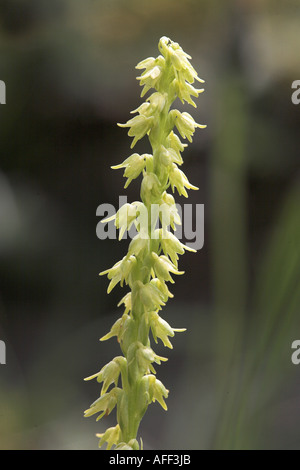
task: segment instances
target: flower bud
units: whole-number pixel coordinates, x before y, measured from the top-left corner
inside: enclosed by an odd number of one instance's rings
[[[128,443],[122,442],[118,444],[115,448],[115,450],[139,450],[139,445],[137,440],[135,439],[131,439]]]
[[[123,353],[126,354],[129,347],[135,340],[135,321],[131,316],[127,316],[126,321],[125,319],[124,325],[122,329],[122,333],[120,337],[120,345]]]
[[[133,254],[136,256],[137,256],[147,248],[149,244],[149,238],[143,238],[139,235],[141,234],[139,232],[132,240],[129,245],[128,252],[129,255]]]
[[[164,220],[169,220],[170,226],[174,229],[172,230],[176,230],[175,223],[176,225],[180,225],[182,224],[180,215],[179,215],[177,207],[175,203],[175,201],[172,195],[166,192],[165,191],[162,198],[163,204],[160,205],[161,214],[161,218],[160,218],[162,226],[162,231],[164,232],[166,228],[164,222]]]
[[[141,197],[145,205],[149,207],[150,203],[155,203],[156,200],[160,197],[161,193],[161,185],[159,180],[156,174],[152,173],[149,173],[144,176],[141,186]]]
[[[158,48],[165,58],[168,59],[170,56],[170,52],[169,47],[168,47],[171,42],[169,38],[165,36],[163,36],[160,40],[158,46]]]
[[[121,264],[120,268],[121,272],[121,277],[120,284],[122,288],[124,280],[130,287],[132,285],[133,279],[132,272],[133,274],[137,263],[136,257],[131,255],[127,255],[125,259]]]

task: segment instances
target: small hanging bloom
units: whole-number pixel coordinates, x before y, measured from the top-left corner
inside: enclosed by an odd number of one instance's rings
[[[111,390],[111,391],[100,396],[96,401],[92,403],[91,407],[85,411],[85,417],[91,416],[100,412],[103,412],[98,416],[97,420],[101,419],[105,415],[109,415],[116,405],[118,397],[122,392],[122,390],[116,387]]]
[[[197,124],[190,114],[185,112],[182,113],[177,110],[172,110],[171,113],[172,117],[177,128],[180,134],[184,139],[187,138],[191,143],[192,141],[192,137],[194,133],[196,128],[206,128],[206,125],[203,125]]]
[[[165,346],[172,349],[173,347],[168,337],[173,337],[176,331],[181,332],[185,331],[185,329],[174,329],[163,319],[159,316],[158,312],[149,312],[148,316],[148,320],[152,333],[155,343],[159,337]]]
[[[119,240],[121,240],[125,232],[131,229],[132,224],[136,222],[139,214],[143,209],[144,204],[138,201],[131,204],[127,203],[122,206],[117,213],[109,217],[102,220],[102,223],[106,223],[110,221],[115,220],[115,226],[120,230],[119,235]]]
[[[103,384],[101,392],[101,396],[104,395],[111,384],[117,385],[119,377],[122,367],[126,367],[126,359],[122,356],[118,356],[111,361],[107,364],[97,373],[91,376],[86,378],[85,380],[90,380],[96,378],[99,383],[103,382]]]
[[[178,271],[178,270],[168,257],[163,255],[159,256],[155,253],[152,253],[152,257],[154,262],[153,265],[153,271],[157,274],[153,277],[156,277],[161,280],[165,282],[168,281],[172,283],[174,283],[174,281],[169,273],[178,274],[176,275],[183,274],[185,273],[182,271]]]
[[[196,89],[191,85],[187,83],[183,84],[182,81],[177,80],[175,85],[178,96],[182,102],[183,103],[185,101],[190,104],[194,107],[197,107],[195,103],[192,99],[191,96],[197,97],[200,93],[204,92],[204,89]]]
[[[111,268],[107,270],[100,273],[101,276],[107,274],[107,276],[111,281],[106,292],[110,293],[116,285],[120,282],[122,288],[124,280],[127,284],[131,284],[131,279],[130,275],[133,268],[136,263],[136,256],[130,255],[125,256],[122,260],[118,262]]]
[[[126,309],[123,315],[123,316],[116,321],[111,328],[110,332],[101,338],[99,340],[104,341],[116,336],[118,340],[120,343],[120,339],[123,332],[125,322],[128,317],[128,315]],[[97,375],[99,374],[94,374],[96,375],[91,376],[91,378]],[[121,305],[121,302],[118,304]]]
[[[161,247],[165,255],[170,257],[171,260],[176,267],[177,267],[178,254],[184,254],[185,250],[193,252],[197,251],[185,245],[179,241],[175,235],[170,232],[164,233],[160,228],[159,230]]]
[[[99,445],[100,448],[104,443],[107,443],[107,450],[110,450],[113,446],[118,444],[120,436],[120,427],[121,426],[117,425],[114,427],[109,428],[105,431],[106,432],[101,434],[97,434],[97,437],[100,438]]]
[[[137,440],[135,439],[131,439],[128,443],[122,442],[116,445],[115,450],[139,450],[139,444]],[[141,449],[142,451],[142,446]]]
[[[140,115],[136,116],[128,121],[124,124],[117,124],[121,127],[129,127],[128,135],[132,137],[134,137],[134,139],[131,145],[131,148],[133,148],[137,142],[137,141],[141,139],[146,135],[153,125],[154,121],[154,117],[147,117],[142,114],[138,114]]]
[[[145,154],[141,155],[135,153],[128,157],[123,163],[110,167],[113,169],[118,169],[125,168],[124,177],[128,178],[125,184],[124,188],[127,188],[133,179],[136,179],[141,173],[145,167],[147,159],[151,158],[152,160],[152,155]]]
[[[149,402],[154,402],[157,400],[160,404],[164,410],[168,410],[165,402],[164,399],[168,397],[169,392],[162,383],[162,382],[155,377],[155,375],[150,374],[146,374],[143,378],[141,382],[143,383],[144,387],[147,391],[147,395],[149,398]]]
[[[153,58],[149,58],[142,61],[136,66],[136,69],[145,69],[141,76],[136,79],[140,81],[140,85],[144,87],[140,97],[142,97],[152,88],[158,89],[161,78],[162,78],[165,67],[165,59],[163,56],[159,56],[155,59]]]
[[[162,227],[162,231],[165,233],[167,226],[165,222],[166,220],[175,232],[176,229],[176,225],[180,225],[182,224],[180,215],[179,214],[174,198],[171,194],[165,192],[162,197],[163,204],[159,207],[160,211],[160,219]]]
[[[182,195],[187,198],[188,196],[187,192],[185,188],[195,190],[200,189],[190,183],[187,178],[185,174],[174,164],[173,164],[170,170],[169,175],[169,179],[173,193],[176,186],[179,195]]]

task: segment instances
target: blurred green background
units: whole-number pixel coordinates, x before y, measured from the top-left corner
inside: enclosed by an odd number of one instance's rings
[[[0,0],[0,77],[7,85],[7,104],[0,107],[0,337],[6,343],[7,365],[0,365],[0,449],[97,449],[96,434],[115,424],[113,414],[96,424],[94,418],[83,418],[83,412],[100,393],[99,384],[82,381],[120,352],[116,341],[98,342],[123,311],[115,306],[125,291],[118,287],[108,296],[106,280],[97,274],[117,262],[127,251],[127,241],[99,240],[96,236],[96,207],[105,202],[118,206],[119,195],[127,195],[129,201],[139,198],[139,180],[124,191],[122,173],[109,169],[129,156],[131,139],[115,123],[124,122],[141,102],[135,65],[145,57],[158,55],[157,44],[163,34],[178,42],[192,57],[194,66],[205,83],[205,93],[199,97],[197,110],[187,108],[198,122],[208,124],[207,130],[196,132],[194,142],[184,151],[184,172],[201,191],[190,193],[189,203],[205,204],[205,245],[197,254],[186,253],[179,262],[186,275],[177,278],[172,290],[175,296],[163,310],[164,317],[173,327],[186,327],[188,332],[176,335],[172,352],[158,345],[156,351],[170,358],[158,369],[158,376],[170,391],[167,413],[154,403],[145,415],[140,430],[145,449],[300,449],[300,367],[291,363],[291,343],[300,337],[300,236],[299,141],[300,107],[291,103],[292,82],[300,78],[300,0],[150,0]],[[138,152],[150,151],[145,138],[135,147]]]

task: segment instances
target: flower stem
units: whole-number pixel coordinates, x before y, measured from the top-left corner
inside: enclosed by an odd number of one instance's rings
[[[178,167],[183,163],[181,153],[186,146],[172,130],[176,126],[182,138],[191,140],[196,127],[207,127],[197,124],[189,114],[169,109],[177,97],[195,106],[190,96],[196,96],[204,90],[196,90],[191,84],[196,80],[201,81],[181,47],[164,36],[159,42],[160,55],[155,59],[149,58],[137,65],[137,69],[146,69],[138,79],[143,87],[142,96],[152,88],[155,90],[135,112],[139,114],[120,127],[129,127],[128,135],[134,138],[131,148],[147,134],[152,148],[152,155],[135,153],[113,169],[125,168],[124,175],[127,179],[125,188],[142,173],[143,177],[140,191],[141,201],[123,206],[115,216],[115,224],[122,235],[134,223],[138,233],[130,243],[127,255],[110,269],[100,274],[107,274],[109,281],[108,293],[118,282],[127,284],[131,290],[121,301],[125,306],[125,313],[113,326],[111,330],[102,340],[116,335],[124,356],[116,358],[91,377],[103,383],[101,395],[86,412],[87,417],[102,411],[99,418],[110,413],[116,405],[117,411],[117,425],[100,434],[100,446],[107,442],[107,450],[113,446],[117,449],[127,450],[140,448],[137,438],[140,423],[150,403],[158,401],[166,411],[165,400],[169,392],[157,378],[153,363],[159,364],[167,359],[157,355],[151,347],[150,330],[155,343],[159,337],[166,347],[173,348],[168,338],[174,336],[176,330],[160,317],[158,313],[172,295],[168,289],[167,282],[174,282],[170,274],[184,274],[177,269],[178,254],[182,254],[187,250],[194,251],[182,244],[171,232],[169,227],[175,230],[175,225],[181,223],[174,199],[166,190],[170,187],[187,197],[186,189],[196,189]],[[122,388],[116,387],[121,373]],[[114,385],[108,393],[109,385]]]

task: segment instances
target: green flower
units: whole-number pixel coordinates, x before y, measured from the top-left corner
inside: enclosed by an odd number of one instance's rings
[[[184,274],[184,272],[182,271],[178,271],[178,270],[174,264],[172,263],[168,257],[163,255],[159,256],[155,253],[152,253],[152,257],[154,261],[153,265],[153,269],[155,273],[155,277],[156,277],[160,280],[165,282],[168,281],[172,283],[174,283],[174,282],[170,274],[171,273],[178,274],[176,275]]]
[[[163,233],[161,229],[159,230],[160,236],[160,241],[161,247],[165,255],[170,257],[171,260],[177,268],[178,254],[184,254],[185,250],[193,252],[197,251],[181,243],[174,234],[170,233],[172,232]]]
[[[184,52],[178,43],[172,41],[166,37],[162,37],[159,42],[159,49],[165,58],[171,60],[172,64],[174,68],[174,75],[176,76],[178,72],[182,73],[184,78],[187,82],[192,83],[196,80],[204,84],[204,82],[198,75],[196,71],[191,64],[189,60],[191,56]]]
[[[168,359],[157,355],[152,349],[152,348],[144,345],[140,342],[137,341],[130,346],[128,350],[128,366],[129,368],[133,361],[137,361],[137,366],[139,370],[141,375],[143,375],[151,370],[153,371],[152,363],[161,364],[162,360],[164,363]]]
[[[159,295],[163,302],[167,302],[169,298],[173,298],[174,296],[169,290],[166,283],[157,278],[155,278],[151,280],[150,283],[155,290],[158,291],[159,291]]]
[[[118,398],[123,391],[119,388],[115,387],[111,391],[100,396],[97,400],[93,402],[89,409],[86,410],[84,416],[88,417],[98,413],[103,412],[98,416],[97,421],[101,419],[105,415],[109,415],[116,405]]]
[[[110,385],[113,384],[117,385],[122,366],[123,368],[126,367],[127,361],[123,356],[118,356],[111,361],[107,364],[97,373],[93,375],[86,378],[85,380],[90,380],[96,378],[99,383],[103,382],[103,384],[101,392],[101,396],[105,394]]]
[[[167,138],[167,142],[170,148],[174,149],[180,156],[180,152],[183,152],[184,148],[187,147],[187,144],[183,144],[180,140],[178,136],[172,131],[171,131]],[[182,158],[181,159],[182,161]],[[183,164],[183,161],[182,162]]]
[[[159,155],[161,164],[167,167],[171,167],[172,163],[176,163],[180,166],[183,162],[182,158],[179,152],[177,152],[172,148],[171,147],[167,148],[162,145],[160,149]]]
[[[143,252],[148,248],[149,244],[149,237],[143,237],[139,232],[132,240],[130,243],[128,250],[128,254],[137,256]]]
[[[147,98],[146,102],[144,103],[135,110],[130,113],[135,113],[137,112],[146,117],[154,117],[162,111],[166,103],[166,102],[168,95],[165,93],[154,92],[151,96]]]
[[[103,443],[107,443],[107,450],[110,450],[113,446],[118,444],[119,440],[120,432],[120,427],[118,424],[115,427],[111,427],[106,430],[105,433],[100,434],[96,434],[97,437],[100,438],[99,445],[99,447],[102,447]]]
[[[130,230],[132,224],[136,222],[137,217],[142,210],[144,205],[139,201],[138,201],[131,204],[127,203],[122,206],[117,213],[109,217],[102,220],[102,223],[106,223],[110,221],[115,220],[115,226],[120,230],[119,235],[119,240],[121,240],[126,230]]]
[[[131,439],[128,443],[128,444],[124,442],[120,442],[115,448],[115,450],[139,450],[139,445],[136,439]]]
[[[169,175],[169,179],[173,193],[175,186],[180,196],[181,195],[182,195],[187,198],[189,196],[188,195],[185,188],[190,189],[196,190],[200,189],[190,183],[187,178],[183,171],[178,168],[175,164],[173,164],[170,170]]]
[[[149,207],[152,201],[153,205],[157,201],[158,201],[160,197],[162,192],[161,188],[161,184],[156,174],[152,173],[149,173],[144,176],[141,186],[141,197],[147,207]]]
[[[159,56],[155,59],[153,58],[149,58],[140,62],[136,67],[136,69],[145,69],[141,76],[136,78],[140,81],[140,85],[144,87],[143,88],[141,95],[142,98],[151,88],[158,89],[160,82],[162,78],[165,67],[165,60],[163,56]]]
[[[157,312],[148,312],[148,320],[154,340],[157,344],[158,337],[163,342],[164,346],[168,347],[168,348],[172,349],[173,347],[168,337],[174,337],[175,332],[182,332],[187,330],[185,329],[174,329],[163,319],[159,316]]]
[[[128,253],[122,260],[118,262],[111,268],[100,273],[101,276],[107,274],[108,279],[111,280],[107,290],[109,294],[115,286],[120,282],[122,288],[124,281],[130,285],[131,283],[131,272],[136,264],[136,257]],[[132,253],[134,253],[134,249],[133,251]]]
[[[124,124],[117,124],[121,127],[129,127],[128,135],[131,137],[135,137],[131,145],[131,148],[133,148],[137,142],[139,140],[143,138],[149,131],[153,125],[154,123],[154,119],[151,115],[151,117],[147,117],[141,114],[137,116],[136,116],[128,121]]]
[[[141,173],[145,167],[147,159],[153,159],[152,155],[146,154],[140,155],[135,153],[128,157],[123,163],[110,167],[113,169],[118,169],[125,168],[124,177],[128,178],[125,184],[124,188],[127,188],[133,179],[136,179]]]
[[[189,104],[196,108],[197,107],[196,103],[192,100],[191,96],[196,97],[198,97],[200,93],[204,92],[204,89],[197,89],[192,86],[192,85],[181,79],[175,79],[175,89],[179,99],[180,99],[183,104],[185,100]]]
[[[124,300],[126,296],[125,297],[119,302],[118,307],[122,303],[124,302],[126,306],[126,309],[122,317],[117,320],[113,325],[109,333],[108,333],[104,336],[100,338],[100,341],[105,341],[115,336],[117,337],[119,343],[123,330],[123,328],[124,324],[128,317],[128,316],[127,312],[131,309],[126,305],[127,300]],[[131,297],[131,293],[130,293],[126,295],[130,295]]]
[[[177,230],[176,229],[175,225],[180,225],[182,224],[180,216],[173,196],[169,193],[165,192],[162,197],[162,203],[160,207],[161,215],[160,214],[160,219],[162,226],[162,230],[165,231],[166,229],[164,222],[164,220],[169,221],[171,226],[173,230]]]
[[[164,399],[168,397],[169,392],[165,387],[160,380],[157,379],[154,375],[150,374],[144,376],[142,380],[145,384],[147,386],[149,397],[149,401],[152,402],[158,401],[164,410],[168,410],[165,402]]]
[[[144,284],[140,281],[136,281],[135,285],[133,287],[132,294],[133,298],[133,302],[140,302],[143,306],[145,311],[149,311],[154,310],[161,307],[161,306],[165,305],[164,295],[161,290],[159,290],[151,280],[148,284]]]
[[[170,112],[170,114],[180,134],[184,139],[187,138],[191,143],[192,141],[192,137],[197,127],[202,129],[206,128],[206,125],[201,125],[196,123],[192,116],[188,113],[184,112],[182,113],[177,110],[174,110]]]

